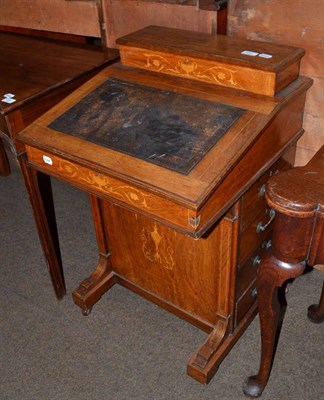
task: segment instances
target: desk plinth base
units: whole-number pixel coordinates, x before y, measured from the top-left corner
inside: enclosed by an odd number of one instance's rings
[[[235,209],[230,216],[224,217],[206,238],[196,240],[179,233],[151,219],[92,196],[91,203],[100,255],[99,262],[93,273],[81,283],[73,293],[74,302],[81,308],[85,316],[105,292],[116,283],[120,284],[205,331],[209,334],[207,339],[188,362],[188,374],[202,383],[208,383],[217,370],[220,364],[254,317],[258,309],[255,302],[240,322],[235,326],[234,319],[236,304],[234,300],[236,287],[236,258],[239,224]]]
[[[204,343],[193,355],[187,363],[187,374],[202,384],[208,384],[217,371],[221,363],[258,313],[258,308],[256,302],[248,312],[233,332],[232,334],[227,335],[217,344],[213,342],[214,336],[214,332],[212,332]],[[210,352],[208,353],[208,357],[203,365],[201,363],[201,355],[204,351],[206,347],[210,348]]]
[[[79,306],[82,310],[83,315],[88,315],[91,311],[92,307],[102,296],[106,292],[116,283],[116,278],[113,272],[110,271],[109,264],[107,257],[102,256],[101,255],[97,266],[93,273],[87,278],[84,279],[76,289],[72,293],[74,303]]]

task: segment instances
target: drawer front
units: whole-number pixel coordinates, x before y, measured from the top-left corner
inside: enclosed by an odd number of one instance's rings
[[[241,208],[240,229],[238,251],[238,268],[242,267],[255,252],[257,248],[262,243],[268,240],[271,235],[272,229],[272,224],[267,224],[273,217],[272,212],[269,208],[264,198],[266,183],[270,177],[276,174],[280,171],[290,168],[294,159],[295,148],[294,146],[288,150],[285,155],[272,165],[242,197],[241,204]]]
[[[265,186],[270,176],[270,172],[267,171],[249,190],[249,191],[244,194],[242,198],[241,221],[241,231],[245,231],[255,218],[263,212],[264,213],[266,208],[265,193]]]
[[[271,240],[269,239],[262,242],[262,243],[251,256],[242,267],[237,269],[236,284],[236,293],[235,297],[237,301],[240,298],[250,285],[255,278],[256,278],[257,272],[258,267],[261,261],[261,258],[264,250],[271,247]]]
[[[184,228],[189,231],[190,227],[190,222],[194,216],[190,214],[191,210],[155,195],[135,187],[130,184],[111,177],[47,152],[26,145],[28,161],[49,175],[61,178],[74,186],[105,197],[117,204],[124,205],[133,210],[137,210],[155,217],[164,221]]]
[[[238,252],[238,268],[245,264],[245,263],[262,243],[267,241],[270,237],[272,232],[272,223],[270,222],[274,217],[273,210],[267,207],[262,210],[244,231],[240,233],[240,236]]]
[[[281,158],[268,170],[264,173],[248,191],[243,195],[242,200],[242,207],[241,214],[242,212],[241,223],[241,229],[243,232],[251,222],[261,211],[265,209],[266,203],[264,197],[265,191],[265,187],[266,183],[270,177],[278,173],[281,171],[292,167],[291,163],[282,158]]]
[[[254,280],[251,284],[238,300],[236,303],[235,318],[235,326],[238,326],[246,314],[251,308],[257,300],[256,280]]]
[[[243,267],[239,269],[237,273],[236,284],[236,293],[235,298],[237,302],[242,296],[251,284],[256,278],[258,266],[261,260],[261,251],[257,251],[244,265]]]
[[[177,54],[133,47],[120,46],[121,61],[125,65],[133,66],[139,68],[165,74],[192,79],[251,92],[273,96],[275,93],[275,73],[231,64],[221,63],[216,61],[186,56],[182,56]]]

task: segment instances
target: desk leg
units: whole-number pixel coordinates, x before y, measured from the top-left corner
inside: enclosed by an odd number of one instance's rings
[[[108,247],[103,214],[103,201],[93,195],[90,195],[90,201],[92,214],[94,222],[99,252],[99,261],[94,271],[88,278],[84,279],[78,287],[74,290],[72,295],[74,301],[82,310],[83,315],[88,315],[91,311],[92,307],[101,297],[106,291],[116,283],[116,279],[111,267],[109,256],[110,256]]]
[[[40,240],[54,289],[57,299],[61,299],[66,293],[61,257],[57,230],[50,178],[50,177],[31,168],[27,164],[24,156],[20,158],[20,163],[26,186],[29,196]]]
[[[2,140],[0,138],[0,176],[6,176],[10,175],[10,167],[9,163],[5,150],[4,145]]]
[[[267,254],[262,261],[258,269],[257,284],[260,322],[261,326],[261,360],[258,375],[249,377],[246,381],[243,390],[246,395],[252,397],[259,397],[266,386],[270,373],[274,355],[276,342],[278,325],[281,308],[278,298],[278,289],[289,279],[295,278],[303,272],[305,267],[305,263],[286,263],[282,262],[271,255]]]
[[[319,304],[316,304],[312,305],[308,308],[308,312],[307,317],[308,315],[309,320],[315,323],[322,323],[324,320],[324,282],[323,284],[322,291]]]

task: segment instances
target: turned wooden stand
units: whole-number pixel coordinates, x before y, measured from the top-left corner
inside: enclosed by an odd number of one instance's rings
[[[251,397],[259,397],[266,386],[269,377],[274,354],[276,336],[280,311],[280,304],[278,300],[278,289],[289,279],[298,277],[304,271],[306,264],[323,270],[324,256],[324,145],[311,161],[304,167],[296,168],[273,177],[268,182],[266,192],[266,200],[270,207],[276,211],[271,249],[263,257],[259,267],[257,278],[257,284],[262,345],[261,363],[258,375],[247,378],[244,388],[244,393]],[[319,323],[324,321],[324,285],[319,304],[310,306],[308,310],[308,317],[312,322]]]

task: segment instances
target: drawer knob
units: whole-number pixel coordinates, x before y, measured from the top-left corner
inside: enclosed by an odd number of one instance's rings
[[[274,171],[270,171],[270,176],[278,175],[277,174],[281,171],[278,169]]]
[[[252,298],[256,298],[258,293],[257,292],[257,288],[255,288],[253,289],[251,294]]]
[[[260,264],[261,262],[261,257],[258,255],[254,257],[253,262],[253,266],[256,266]]]
[[[260,233],[266,230],[267,228],[271,223],[275,217],[276,213],[274,209],[271,209],[269,213],[269,217],[270,217],[267,223],[259,222],[256,229],[257,233]]]
[[[272,242],[273,241],[269,240],[262,243],[262,249],[264,249],[269,250],[267,249],[271,248],[272,244]]]
[[[266,189],[266,184],[263,184],[260,188],[258,194],[259,197],[264,197]]]

